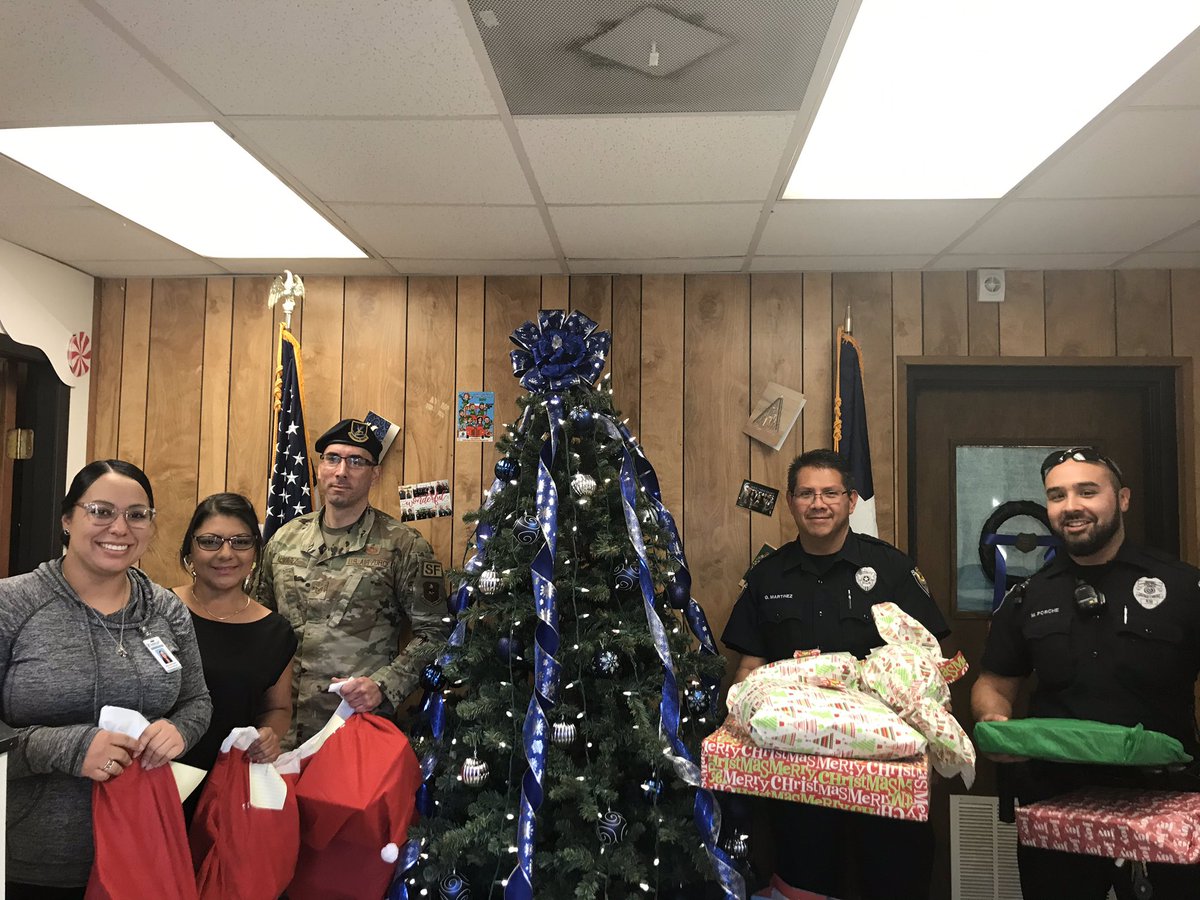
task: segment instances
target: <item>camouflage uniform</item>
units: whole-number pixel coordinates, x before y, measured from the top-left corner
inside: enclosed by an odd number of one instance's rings
[[[427,541],[417,531],[381,511],[368,507],[361,518],[331,546],[326,546],[320,522],[320,510],[297,517],[278,531],[264,549],[258,599],[290,621],[299,640],[293,677],[294,722],[285,745],[294,746],[320,730],[337,706],[338,697],[325,691],[332,678],[366,676],[377,682],[395,710],[417,685],[421,669],[449,635],[443,571]],[[413,639],[397,653],[406,620],[412,625]]]

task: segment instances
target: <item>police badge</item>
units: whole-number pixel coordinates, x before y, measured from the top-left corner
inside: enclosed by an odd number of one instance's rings
[[[914,567],[911,574],[919,586],[928,596],[931,596],[929,588],[925,578],[918,568]]]
[[[866,566],[859,569],[856,573],[855,578],[856,582],[861,589],[866,592],[871,591],[877,582],[877,574],[875,569],[869,566]]]
[[[1149,610],[1155,608],[1165,600],[1167,594],[1165,584],[1159,578],[1141,577],[1135,583],[1132,591],[1135,598],[1143,608]]]

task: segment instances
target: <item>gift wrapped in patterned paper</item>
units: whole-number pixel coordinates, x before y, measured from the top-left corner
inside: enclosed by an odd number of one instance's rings
[[[843,687],[826,687],[801,680],[802,675],[828,682],[848,664],[842,659],[829,660],[830,665],[818,664],[819,656],[801,660],[787,660],[757,668],[742,682],[732,687],[728,696],[729,726],[745,734],[759,747],[796,753],[856,759],[887,760],[912,757],[924,751],[927,740],[875,696]],[[846,654],[829,654],[841,658]]]
[[[872,606],[874,620],[885,645],[874,649],[860,665],[859,677],[864,690],[872,692],[927,739],[930,758],[936,771],[948,779],[960,774],[968,789],[974,781],[976,753],[970,738],[949,710],[950,688],[944,671],[955,672],[958,678],[966,670],[959,657],[951,661],[944,660],[937,639],[921,624],[893,603],[885,602]]]
[[[1021,844],[1047,849],[1156,863],[1195,864],[1200,862],[1200,793],[1140,790],[1117,788],[1088,788],[1017,809],[1018,838]]]

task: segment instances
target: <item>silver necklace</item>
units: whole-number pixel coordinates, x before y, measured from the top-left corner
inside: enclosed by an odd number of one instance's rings
[[[93,608],[89,607],[101,625],[105,632],[113,641],[117,648],[116,652],[119,657],[128,658],[128,652],[124,645],[124,631],[125,619],[129,604],[128,600],[123,608],[119,626],[120,634],[120,639],[114,637],[103,617]]]

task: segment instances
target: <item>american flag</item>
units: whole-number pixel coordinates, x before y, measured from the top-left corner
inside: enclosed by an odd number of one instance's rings
[[[267,498],[264,539],[268,541],[276,530],[296,516],[312,511],[312,471],[308,457],[308,449],[302,405],[302,383],[299,342],[281,323],[274,393],[275,444]]]

